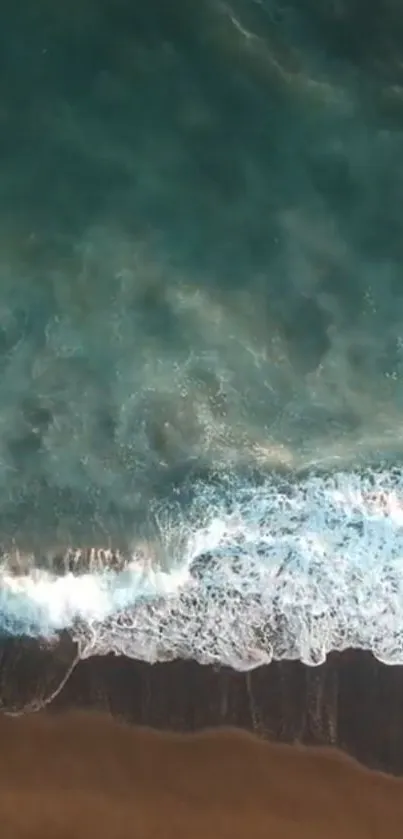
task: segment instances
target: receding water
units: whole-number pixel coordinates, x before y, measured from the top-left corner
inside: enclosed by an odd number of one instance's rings
[[[2,552],[1,621],[5,632],[47,635],[67,626],[81,638],[83,655],[112,649],[147,658],[187,655],[249,667],[253,630],[257,660],[287,656],[318,663],[331,648],[364,645],[385,660],[403,660],[403,538],[401,534],[403,365],[403,23],[397,3],[294,1],[220,0],[84,0],[62,5],[45,0],[17,0],[1,15],[0,52],[0,516]],[[248,598],[259,600],[253,619],[245,613],[245,634],[236,623],[236,598]],[[181,597],[198,625],[178,630]],[[236,536],[224,535],[236,516]],[[297,593],[304,592],[299,612],[294,605]],[[232,600],[225,612],[223,586]]]

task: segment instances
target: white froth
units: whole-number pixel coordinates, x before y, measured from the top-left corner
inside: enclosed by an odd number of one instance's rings
[[[398,468],[383,470],[310,476],[297,482],[276,477],[257,485],[228,478],[221,486],[197,485],[193,504],[177,527],[189,534],[183,545],[182,565],[176,561],[171,573],[134,564],[121,572],[54,578],[38,573],[22,579],[3,574],[0,592],[0,607],[5,625],[31,627],[32,634],[45,634],[69,627],[80,642],[83,657],[112,651],[151,661],[188,657],[207,663],[220,663],[247,670],[276,658],[299,659],[314,666],[323,662],[330,651],[352,647],[369,649],[385,663],[403,663],[403,474]]]
[[[76,576],[70,573],[57,577],[45,571],[36,570],[25,576],[15,576],[3,571],[0,577],[0,612],[6,625],[19,627],[19,631],[35,635],[53,636],[55,632],[72,627],[75,621],[82,621],[86,623],[102,623],[116,613],[134,606],[138,600],[154,598],[169,597],[185,580],[187,576],[186,568],[168,573],[148,567],[144,567],[134,560],[123,571],[115,572],[106,570],[101,573],[89,573]]]

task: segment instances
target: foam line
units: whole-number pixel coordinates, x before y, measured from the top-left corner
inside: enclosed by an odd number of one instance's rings
[[[38,571],[24,577],[14,577],[3,569],[0,591],[0,610],[4,628],[10,632],[24,631],[43,636],[68,628],[79,641],[82,657],[111,651],[150,661],[187,657],[206,663],[223,663],[239,669],[250,669],[275,658],[299,659],[314,666],[323,662],[330,651],[352,647],[369,649],[385,663],[403,663],[403,472],[396,467],[358,472],[342,471],[328,475],[317,474],[298,479],[273,477],[256,482],[229,476],[218,484],[199,484],[194,487],[193,501],[177,523],[182,554],[166,572],[135,560],[124,570],[55,578]]]
[[[82,574],[78,576],[69,573],[63,576],[57,576],[42,570],[32,570],[29,575],[16,576],[4,570],[0,577],[0,612],[2,629],[9,633],[53,638],[58,631],[71,628],[77,620],[90,624],[96,624],[105,621],[116,613],[134,607],[137,601],[169,596],[186,578],[186,569],[168,573],[150,568],[144,568],[134,559],[124,570],[117,573],[106,569],[102,572]]]

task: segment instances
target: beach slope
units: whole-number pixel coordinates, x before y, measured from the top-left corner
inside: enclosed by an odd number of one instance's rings
[[[208,836],[223,839],[305,839],[359,839],[363,837],[397,839],[403,835],[403,781],[366,769],[337,751],[267,743],[250,734],[228,729],[200,734],[165,734],[128,725],[95,713],[76,712],[57,715],[41,713],[19,717],[0,716],[0,821],[3,839],[46,839],[66,839],[89,836],[122,839],[204,839]]]

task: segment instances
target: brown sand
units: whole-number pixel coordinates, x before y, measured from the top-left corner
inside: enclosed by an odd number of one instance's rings
[[[3,839],[21,837],[82,838],[188,839],[222,837],[226,839],[302,839],[403,838],[403,780],[371,772],[341,754],[328,751],[264,743],[247,734],[230,730],[194,735],[168,735],[126,726],[108,717],[92,714],[78,713],[65,715],[38,714],[17,718],[0,717],[0,834]]]

